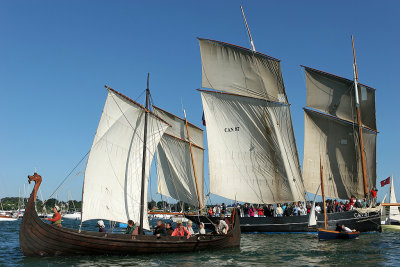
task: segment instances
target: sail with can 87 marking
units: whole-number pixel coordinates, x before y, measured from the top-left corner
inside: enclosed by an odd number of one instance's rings
[[[304,200],[305,194],[300,168],[290,112],[290,107],[288,103],[281,73],[279,60],[251,50],[221,42],[199,38],[203,71],[202,86],[215,90],[200,90],[207,124],[207,136],[209,152],[210,192],[227,198],[250,203],[275,203]]]

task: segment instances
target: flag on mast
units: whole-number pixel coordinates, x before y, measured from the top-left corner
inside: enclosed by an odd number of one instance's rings
[[[386,186],[384,185],[390,184],[390,177],[389,177],[385,179],[380,182],[381,183],[381,187]]]

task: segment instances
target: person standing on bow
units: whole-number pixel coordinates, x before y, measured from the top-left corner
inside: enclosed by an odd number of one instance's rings
[[[60,227],[62,226],[61,223],[61,216],[60,209],[56,204],[53,208],[53,211],[54,213],[52,218],[45,218],[45,220],[47,220],[51,222],[52,222],[53,225],[56,225]]]

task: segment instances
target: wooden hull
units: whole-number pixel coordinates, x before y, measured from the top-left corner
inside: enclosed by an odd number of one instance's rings
[[[159,253],[188,252],[202,250],[212,250],[237,247],[240,247],[240,223],[238,215],[234,217],[234,226],[230,232],[226,235],[202,235],[189,238],[183,237],[162,237],[158,239],[154,236],[147,236],[143,235],[137,236],[133,240],[131,235],[93,232],[83,231],[80,233],[76,230],[56,226],[45,223],[38,217],[34,207],[34,193],[32,192],[21,224],[20,233],[20,246],[24,256],[43,256],[76,255],[98,255],[102,254],[119,255],[130,255],[150,253]]]
[[[361,232],[353,232],[349,233],[345,232],[334,231],[322,229],[318,229],[318,236],[319,240],[325,240],[344,239],[354,239],[358,237],[360,233]]]
[[[316,232],[318,228],[324,227],[324,221],[323,214],[318,214],[318,221],[317,219],[318,227],[316,228],[308,228],[308,215],[300,216],[267,217],[240,217],[241,232],[261,233],[266,232]],[[373,212],[363,213],[353,210],[353,211],[334,213],[328,213],[328,227],[335,227],[336,223],[343,224],[352,229],[362,232],[380,231],[380,212]],[[186,217],[197,223],[199,220],[205,224],[206,228],[213,229],[213,227],[209,220],[214,222],[220,217],[193,216],[187,216]]]

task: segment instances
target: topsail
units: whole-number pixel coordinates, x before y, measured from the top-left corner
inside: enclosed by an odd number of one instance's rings
[[[254,203],[271,203],[304,200],[305,192],[300,171],[298,155],[293,130],[289,104],[288,104],[282,77],[279,60],[251,50],[218,41],[199,39],[202,59],[202,86],[224,92],[201,90],[204,112],[207,123],[207,133],[209,152],[210,184],[210,192],[231,199]]]
[[[104,219],[112,221],[125,222],[129,220],[139,223],[140,213],[140,200],[142,173],[144,125],[145,108],[108,87],[108,95],[88,159],[85,173],[83,193],[82,221],[94,219]],[[147,146],[145,190],[145,200],[147,200],[147,189],[151,163],[159,141],[169,125],[150,112],[148,119],[147,136]],[[147,217],[147,204],[144,208],[144,229],[149,229]]]

